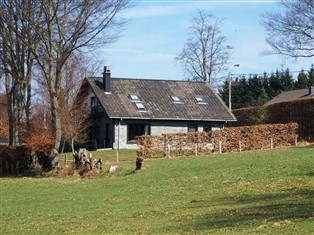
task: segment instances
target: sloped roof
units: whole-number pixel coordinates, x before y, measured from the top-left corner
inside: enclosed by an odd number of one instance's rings
[[[210,85],[203,82],[175,81],[165,80],[132,79],[118,78],[111,78],[111,94],[105,93],[102,87],[102,77],[96,77],[86,79],[89,84],[110,118],[123,118],[146,119],[179,120],[193,120],[216,121],[236,121],[236,119],[216,93],[211,89]],[[147,112],[139,112],[134,101],[133,103],[129,95],[137,95],[147,110]],[[206,104],[197,104],[195,97],[202,97]],[[177,96],[181,99],[182,103],[174,103],[171,96]]]
[[[277,103],[281,102],[285,102],[290,101],[303,99],[314,98],[314,96],[309,94],[309,89],[307,88],[305,89],[301,89],[289,91],[285,91],[283,92],[266,103],[265,106],[268,106]]]

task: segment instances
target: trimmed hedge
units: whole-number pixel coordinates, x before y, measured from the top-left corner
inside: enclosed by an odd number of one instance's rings
[[[151,158],[166,157],[189,155],[206,155],[215,152],[235,152],[271,148],[281,146],[287,146],[296,144],[298,129],[298,124],[294,123],[287,124],[259,125],[252,126],[234,127],[206,132],[194,132],[157,135],[144,135],[137,138],[138,144],[140,147],[137,154],[142,157]]]
[[[265,108],[267,112],[267,117],[265,123],[271,124],[284,123],[289,123],[291,122],[298,123],[299,127],[299,134],[300,139],[310,141],[314,141],[314,97],[312,98],[291,101],[287,102],[282,102],[273,104],[266,107]],[[253,106],[249,108],[245,108],[234,110],[233,109],[233,113],[238,121],[230,124],[230,126],[236,127],[234,126],[252,125],[251,116],[254,109]]]

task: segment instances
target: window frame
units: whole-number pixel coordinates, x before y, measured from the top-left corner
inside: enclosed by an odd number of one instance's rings
[[[204,101],[203,97],[199,96],[195,96],[196,102],[198,104],[208,104]]]
[[[129,96],[132,102],[141,102],[141,101],[138,95],[129,94]]]
[[[187,132],[194,132],[198,131],[198,125],[193,124],[189,124],[187,128]]]
[[[171,96],[173,103],[180,104],[184,103],[183,102],[180,98],[179,96]]]
[[[147,123],[128,123],[127,126],[127,143],[130,144],[134,144],[136,143],[136,139],[134,139],[138,136],[145,135],[150,135],[151,133],[151,125]]]
[[[204,125],[203,127],[203,131],[206,132],[208,132],[212,130],[212,126],[210,125]]]
[[[147,112],[147,110],[143,103],[139,102],[135,103],[135,104],[139,112]]]

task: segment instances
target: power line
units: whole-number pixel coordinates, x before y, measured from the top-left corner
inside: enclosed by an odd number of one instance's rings
[[[277,74],[277,72],[280,74],[284,74],[286,71],[276,71],[276,72],[272,72],[256,73],[233,73],[230,75],[235,76],[266,76],[264,75],[269,76]],[[289,74],[298,74],[302,72],[301,71],[305,71],[303,72],[305,73],[311,70],[302,70],[300,71],[289,71],[288,70]]]

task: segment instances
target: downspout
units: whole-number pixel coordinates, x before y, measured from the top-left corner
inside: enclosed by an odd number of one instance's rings
[[[120,142],[120,127],[121,121],[124,119],[121,118],[118,123],[118,141],[117,146],[116,157],[116,161],[119,162],[119,156]]]

